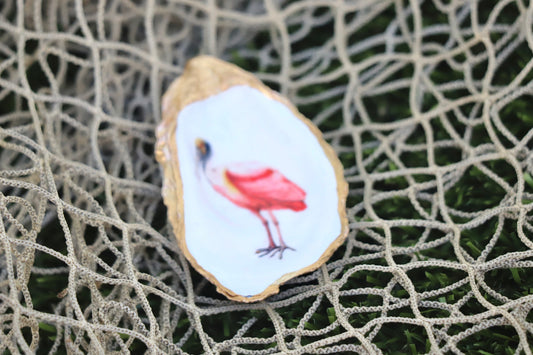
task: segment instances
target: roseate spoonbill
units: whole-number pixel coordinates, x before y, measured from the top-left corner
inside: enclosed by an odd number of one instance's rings
[[[247,209],[260,220],[266,229],[268,240],[268,247],[255,250],[261,257],[267,255],[273,256],[279,253],[280,260],[285,249],[296,250],[286,245],[281,234],[279,223],[273,213],[274,210],[289,209],[297,212],[306,209],[305,197],[306,192],[275,169],[254,163],[237,163],[226,166],[212,167],[210,159],[213,153],[210,144],[203,139],[197,138],[195,142],[197,155],[203,171],[208,181],[214,190],[239,207]],[[276,229],[279,240],[279,246],[274,243],[268,221],[260,212],[265,210]]]

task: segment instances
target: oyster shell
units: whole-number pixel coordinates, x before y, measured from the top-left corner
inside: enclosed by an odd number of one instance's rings
[[[180,247],[193,267],[215,285],[218,291],[230,299],[243,302],[258,301],[279,292],[279,286],[291,278],[314,270],[324,263],[344,241],[348,232],[345,204],[348,188],[343,176],[343,168],[334,151],[323,139],[320,131],[289,102],[263,84],[253,75],[233,65],[209,56],[199,56],[188,61],[182,76],[173,82],[163,97],[162,106],[163,121],[157,128],[156,158],[163,167],[164,181],[162,192],[172,226]]]

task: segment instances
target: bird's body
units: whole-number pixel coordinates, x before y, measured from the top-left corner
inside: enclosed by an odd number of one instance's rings
[[[218,166],[212,167],[210,163],[211,149],[208,143],[202,140],[198,139],[196,143],[200,160],[207,179],[214,190],[237,206],[247,209],[260,219],[266,229],[269,243],[267,248],[256,250],[261,256],[270,254],[272,256],[279,252],[280,259],[285,249],[292,249],[285,244],[281,235],[279,223],[271,211],[286,209],[298,212],[306,209],[305,199],[306,195],[305,191],[278,171],[270,167],[266,167],[254,162],[248,163],[237,163],[224,166]],[[266,212],[275,226],[279,236],[279,245],[274,244],[268,221],[260,212]]]
[[[306,208],[305,201],[305,192],[299,187],[276,170],[271,168],[259,167],[248,169],[244,171],[233,166],[229,166],[222,168],[215,168],[207,173],[208,179],[215,190],[235,204],[243,208],[259,211],[289,209],[296,211],[300,211]]]

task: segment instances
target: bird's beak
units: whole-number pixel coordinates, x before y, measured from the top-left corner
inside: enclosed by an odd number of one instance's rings
[[[196,159],[195,170],[195,175],[197,179],[200,179],[200,169],[199,158],[197,155]]]

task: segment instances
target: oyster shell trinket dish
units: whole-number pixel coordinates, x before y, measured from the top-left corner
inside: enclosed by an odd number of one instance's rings
[[[324,140],[320,131],[289,102],[263,84],[253,75],[233,65],[209,56],[200,56],[190,60],[179,78],[174,81],[163,97],[162,108],[163,120],[157,130],[156,158],[163,167],[164,182],[162,192],[170,220],[180,248],[194,268],[216,286],[218,291],[230,299],[243,302],[258,301],[279,292],[279,286],[294,277],[314,270],[324,263],[344,241],[348,232],[345,204],[348,188],[343,176],[342,166],[334,151]]]

